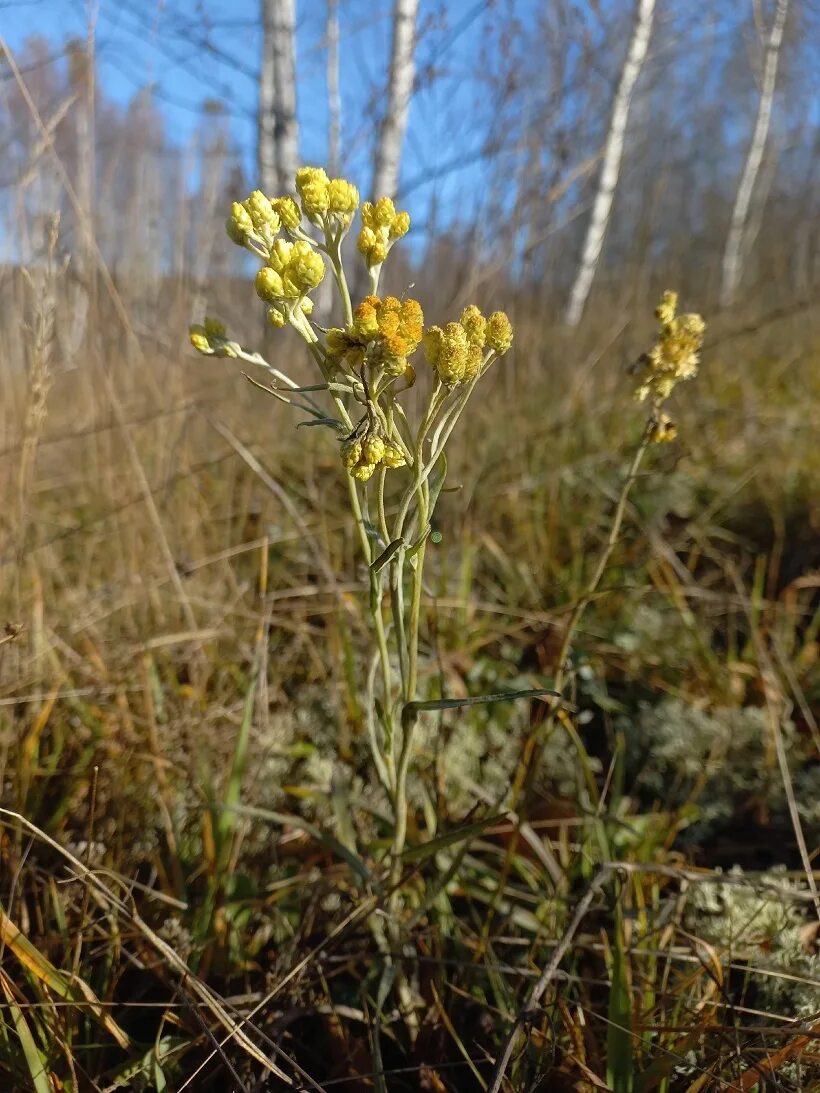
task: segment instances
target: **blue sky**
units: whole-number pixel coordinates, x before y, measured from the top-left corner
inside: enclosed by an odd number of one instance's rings
[[[218,98],[227,106],[233,135],[250,175],[254,169],[256,77],[260,48],[257,0],[136,0],[130,3],[119,0],[0,0],[0,32],[13,50],[18,50],[30,35],[45,36],[58,50],[69,36],[86,36],[89,14],[94,19],[100,85],[106,97],[124,109],[137,92],[151,86],[173,142],[184,145],[201,121],[201,105],[207,98]],[[463,172],[476,173],[469,154],[482,138],[469,132],[478,89],[469,66],[478,53],[483,19],[489,16],[487,0],[457,0],[444,6],[422,0],[419,24],[422,31],[419,52],[420,68],[433,64],[440,76],[418,95],[413,104],[402,175],[410,206],[430,202],[434,185],[441,204],[464,203]],[[365,188],[372,160],[372,141],[376,118],[369,106],[378,101],[377,90],[383,85],[391,33],[391,3],[368,0],[340,0],[343,146],[350,175]],[[327,150],[326,52],[324,46],[325,0],[297,0],[297,60],[301,158],[306,162],[325,163]],[[431,182],[439,163],[450,164],[446,178]],[[451,166],[463,151],[465,161],[463,171]]]

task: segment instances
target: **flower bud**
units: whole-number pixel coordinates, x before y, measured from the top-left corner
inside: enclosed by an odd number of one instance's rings
[[[360,481],[366,482],[371,478],[376,469],[374,464],[359,462],[351,470],[352,477]]]
[[[462,313],[460,322],[466,333],[471,346],[483,348],[486,342],[486,333],[487,321],[475,305],[468,305]]]
[[[252,220],[254,228],[259,232],[266,228],[274,235],[280,228],[280,219],[266,195],[260,190],[254,190],[245,202],[245,207]]]
[[[443,332],[439,326],[432,326],[424,333],[422,341],[425,356],[429,363],[434,369],[437,368],[441,351]]]
[[[459,323],[452,322],[447,324],[442,333],[441,341],[436,368],[439,378],[445,385],[452,387],[463,381],[467,362],[469,345],[466,332]]]
[[[303,167],[298,170],[296,176],[296,189],[301,200],[304,213],[314,222],[328,211],[330,198],[329,193],[329,179],[326,173],[322,168],[310,167]]]
[[[378,434],[371,434],[365,438],[362,444],[362,450],[361,457],[364,462],[377,465],[381,462],[385,451],[385,442]]]
[[[398,446],[392,442],[387,441],[385,444],[384,452],[381,459],[382,466],[393,469],[406,465],[406,460],[404,454]]]
[[[376,226],[386,228],[390,228],[396,218],[396,211],[393,201],[388,197],[380,197],[373,207],[373,218]]]
[[[258,296],[265,302],[272,303],[282,298],[285,294],[282,276],[269,266],[265,266],[260,269],[256,275],[255,282],[255,288]]]
[[[505,354],[509,349],[513,340],[513,332],[511,324],[506,314],[501,311],[496,311],[489,318],[487,322],[486,333],[487,344],[499,354]]]
[[[355,308],[353,319],[353,332],[355,336],[367,341],[373,338],[379,333],[378,316],[379,298],[375,296],[368,296]]]
[[[407,211],[402,211],[397,213],[389,228],[389,237],[391,242],[403,237],[409,231],[410,225],[410,217]]]
[[[230,238],[239,245],[244,245],[249,237],[253,232],[253,222],[246,208],[239,202],[233,202],[231,206],[231,214],[226,223],[226,231]]]
[[[197,325],[192,325],[189,330],[189,339],[192,346],[199,352],[205,355],[210,355],[214,352],[210,345],[209,339],[205,331],[204,327]]]
[[[294,232],[299,226],[302,216],[301,212],[295,200],[289,196],[285,196],[273,199],[272,206],[279,217],[282,225],[290,232]]]
[[[352,439],[344,442],[341,447],[341,457],[343,465],[347,470],[352,470],[360,460],[362,453],[362,442],[357,439]]]
[[[353,184],[343,179],[334,179],[329,182],[328,193],[329,211],[344,221],[349,223],[359,204],[359,192]]]
[[[274,328],[281,329],[286,325],[286,318],[282,311],[277,307],[273,306],[267,309],[267,320]]]

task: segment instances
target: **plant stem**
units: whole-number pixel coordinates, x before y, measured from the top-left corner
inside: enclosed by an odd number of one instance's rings
[[[606,543],[587,587],[575,604],[569,617],[557,659],[554,680],[554,690],[563,692],[568,673],[567,663],[573,640],[585,612],[600,585],[620,536],[628,499],[651,439],[654,422],[654,417],[647,424],[622,484]],[[522,795],[530,790],[541,760],[560,701],[552,700],[541,731],[529,738],[512,788],[511,808],[516,809]]]

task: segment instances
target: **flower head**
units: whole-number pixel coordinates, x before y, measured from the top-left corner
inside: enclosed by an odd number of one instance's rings
[[[383,196],[376,203],[366,202],[361,207],[362,226],[357,243],[357,247],[369,268],[381,265],[393,243],[407,233],[411,224],[408,212],[397,212],[392,199]]]
[[[464,380],[470,345],[467,334],[459,322],[450,322],[444,328],[432,327],[424,335],[424,350],[428,360],[434,368],[443,384],[452,388]]]
[[[468,305],[461,314],[460,322],[466,333],[471,346],[483,349],[486,342],[486,335],[487,321],[476,305]]]
[[[232,241],[241,246],[246,244],[254,229],[252,218],[243,204],[239,202],[233,202],[231,208],[231,214],[226,223],[226,231]]]
[[[505,354],[511,346],[513,339],[513,329],[508,317],[503,311],[496,311],[489,318],[487,322],[486,335],[487,344],[500,355]]]
[[[302,214],[297,203],[292,196],[287,195],[280,197],[274,198],[271,203],[274,210],[280,218],[281,223],[285,229],[292,233],[297,230],[301,222]]]
[[[323,215],[328,211],[330,203],[330,180],[323,168],[307,166],[299,169],[296,175],[296,189],[301,201],[303,212],[313,223],[320,223]]]
[[[355,479],[366,482],[379,466],[390,469],[397,468],[405,465],[406,461],[404,454],[397,444],[387,439],[376,429],[370,428],[363,437],[352,436],[343,441],[341,449],[342,464]]]
[[[321,257],[307,240],[288,241],[280,238],[275,241],[270,251],[269,264],[258,271],[255,282],[257,294],[266,302],[273,304],[283,299],[299,300],[320,283],[324,275],[325,267]]]
[[[666,291],[656,311],[660,326],[657,340],[651,350],[642,356],[643,378],[635,394],[640,402],[650,398],[658,406],[668,398],[679,381],[691,378],[696,375],[705,331],[705,323],[701,316],[695,313],[677,314],[677,294]]]
[[[344,179],[332,179],[328,185],[329,212],[339,223],[346,227],[350,224],[359,204],[359,193],[357,188],[351,183]]]
[[[238,345],[228,339],[225,325],[220,320],[213,317],[206,317],[202,325],[193,324],[189,328],[189,339],[192,346],[203,355],[236,358]]]
[[[329,359],[339,364],[346,362],[349,367],[358,366],[366,359],[383,368],[388,375],[399,376],[406,374],[408,366],[407,358],[419,347],[423,332],[423,313],[419,302],[413,299],[401,300],[395,297],[382,298],[372,295],[364,298],[354,311],[352,323],[345,331],[335,327],[326,334],[326,347]]]

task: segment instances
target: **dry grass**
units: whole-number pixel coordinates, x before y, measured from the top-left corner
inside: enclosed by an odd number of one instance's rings
[[[378,1089],[483,1090],[512,1031],[508,1090],[820,1089],[816,861],[820,832],[818,459],[820,314],[799,302],[713,318],[701,376],[676,402],[681,440],[655,453],[632,493],[623,536],[573,649],[573,707],[546,741],[538,702],[447,710],[425,726],[404,878],[412,944],[403,955],[418,1003],[418,1036],[410,1036],[367,920],[387,904],[382,864],[390,827],[370,782],[362,698],[367,649],[366,586],[342,494],[337,454],[317,430],[300,430],[226,363],[195,360],[183,344],[190,300],[205,288],[197,279],[96,275],[78,284],[49,231],[27,224],[42,246],[27,271],[0,271],[0,624],[0,991],[0,1071],[9,1089]],[[518,341],[458,442],[425,599],[424,674],[431,696],[550,686],[566,620],[594,571],[641,422],[625,372],[645,331],[605,290],[576,335],[552,327],[509,287]],[[209,296],[228,321],[245,312],[249,287],[224,278],[211,283]],[[500,807],[522,758],[544,747],[515,816]],[[280,340],[273,351],[287,361],[294,348]]]
[[[682,441],[659,455],[637,486],[622,543],[576,649],[576,707],[525,805],[534,842],[508,817],[475,827],[468,841],[409,856],[404,884],[416,903],[413,961],[422,1027],[413,1045],[382,986],[366,916],[383,897],[376,883],[385,827],[368,789],[360,701],[364,586],[343,508],[334,453],[310,431],[298,434],[234,372],[178,353],[176,317],[150,340],[133,337],[127,359],[115,330],[91,328],[79,368],[51,357],[49,397],[43,399],[43,366],[4,376],[3,464],[4,512],[2,617],[11,627],[0,648],[3,800],[3,1024],[0,1061],[13,1088],[280,1088],[276,1070],[311,1088],[370,1088],[383,1070],[387,1088],[483,1089],[514,1014],[522,1017],[510,1088],[633,1088],[711,1088],[749,1089],[779,1078],[780,1088],[812,1088],[818,1079],[809,997],[820,985],[809,877],[819,828],[799,790],[817,764],[816,455],[809,441],[818,419],[814,315],[802,313],[733,337],[717,329],[700,379],[679,404]],[[621,382],[631,331],[612,342],[614,323],[582,346],[545,331],[546,359],[535,354],[535,328],[462,439],[426,607],[434,643],[425,650],[431,688],[454,696],[502,684],[548,685],[563,620],[593,567],[622,464],[640,422]],[[412,842],[494,815],[504,773],[540,726],[537,708],[444,715],[426,740]],[[641,786],[652,751],[641,753],[629,726],[666,695],[704,711],[753,708],[764,711],[754,756],[718,755],[666,802]],[[720,821],[696,825],[719,771],[742,760],[761,775],[751,788],[741,775]],[[747,871],[721,888],[716,910],[699,896],[736,860]],[[536,1008],[530,984],[562,951]],[[748,913],[735,934],[731,899],[736,888]],[[585,890],[587,912],[565,933]],[[805,950],[779,947],[790,929]],[[782,725],[795,724],[784,751]]]

